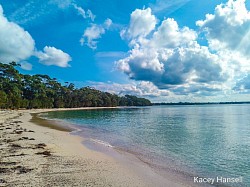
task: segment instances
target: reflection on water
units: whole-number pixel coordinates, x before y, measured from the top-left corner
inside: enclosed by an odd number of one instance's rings
[[[84,129],[83,134],[86,137],[97,139],[107,142],[116,147],[135,152],[142,153],[142,156],[149,161],[162,166],[169,167],[169,161],[181,170],[185,170],[192,174],[207,177],[223,176],[224,177],[243,177],[243,184],[230,184],[230,186],[250,186],[250,161],[249,157],[250,153],[250,105],[203,105],[199,106],[155,106],[144,108],[128,109],[114,109],[92,110],[51,112],[47,114],[49,118],[53,118],[62,119],[78,125]]]

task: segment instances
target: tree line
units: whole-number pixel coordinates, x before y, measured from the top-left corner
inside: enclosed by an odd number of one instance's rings
[[[8,64],[0,63],[0,108],[5,109],[15,109],[24,108],[28,109],[37,108],[65,108],[88,107],[104,107],[127,106],[148,106],[152,103],[147,99],[143,98],[139,98],[135,96],[130,95],[120,96],[106,92],[103,92],[90,87],[75,88],[74,84],[66,82],[64,86],[55,79],[56,78],[51,78],[47,75],[35,74],[37,75],[28,75],[22,74],[17,70],[18,64],[14,62]]]

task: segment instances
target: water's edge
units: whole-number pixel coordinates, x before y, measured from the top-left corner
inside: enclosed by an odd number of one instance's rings
[[[208,106],[176,107],[159,107],[127,108],[106,110],[92,110],[68,112],[60,112],[48,113],[39,117],[44,118],[57,125],[56,129],[61,128],[71,129],[71,134],[84,138],[83,146],[103,153],[114,158],[121,163],[137,173],[147,179],[151,177],[152,182],[152,175],[157,185],[161,180],[164,184],[164,179],[186,186],[227,186],[242,187],[248,186],[249,179],[248,170],[250,163],[247,156],[250,148],[248,143],[250,139],[248,135],[250,131],[248,123],[250,119],[247,111],[249,111],[249,105],[233,106],[212,105]],[[194,177],[207,178],[216,178],[216,176],[229,177],[243,176],[243,182],[236,183],[232,182],[220,183],[209,185],[205,181],[200,184],[194,182]]]
[[[171,181],[177,185],[185,186],[202,187],[210,187],[214,186],[229,187],[224,185],[218,184],[213,185],[205,184],[195,184],[193,181],[195,176],[191,174],[177,169],[173,169],[172,167],[166,168],[167,167],[162,168],[158,165],[155,165],[146,160],[138,153],[131,150],[126,150],[120,147],[116,147],[112,146],[109,142],[105,142],[97,139],[87,138],[78,133],[83,130],[79,128],[78,129],[77,124],[73,124],[63,120],[53,119],[48,119],[40,115],[49,112],[43,112],[37,113],[32,115],[32,122],[45,127],[68,132],[72,135],[81,137],[85,140],[81,143],[89,149],[103,153],[113,158],[124,165],[129,167],[145,180],[155,181],[156,186],[165,186],[165,182]]]

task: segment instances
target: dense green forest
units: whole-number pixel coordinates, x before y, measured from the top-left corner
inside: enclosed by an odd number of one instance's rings
[[[79,89],[75,88],[74,84],[70,83],[66,83],[63,85],[56,80],[55,78],[51,78],[47,75],[25,75],[20,73],[17,69],[18,64],[14,62],[8,64],[0,63],[0,108],[14,109],[23,108],[62,108],[85,107],[99,107],[122,106],[146,106],[151,105],[150,101],[144,98],[139,98],[135,96],[128,95],[122,96],[118,96],[118,95],[100,91],[90,87],[84,87]]]

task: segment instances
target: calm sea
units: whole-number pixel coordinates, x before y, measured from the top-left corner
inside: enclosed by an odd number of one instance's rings
[[[63,120],[69,123],[75,124],[83,131],[77,132],[90,140],[112,146],[136,154],[149,163],[162,169],[172,169],[176,171],[185,173],[191,176],[210,177],[243,177],[243,183],[227,183],[226,186],[250,186],[250,105],[194,105],[192,106],[156,106],[141,108],[109,109],[92,110],[70,111],[50,112],[45,115],[49,118]]]

